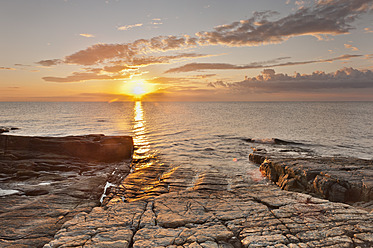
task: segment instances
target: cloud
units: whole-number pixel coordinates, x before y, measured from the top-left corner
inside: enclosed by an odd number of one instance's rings
[[[218,74],[200,74],[202,75],[197,75],[195,76],[196,78],[205,79],[207,78],[216,76]]]
[[[203,54],[191,53],[180,53],[175,55],[161,56],[147,56],[135,57],[128,63],[134,66],[144,66],[154,64],[163,64],[168,63],[173,60],[191,58],[211,57],[212,55]]]
[[[211,82],[207,85],[210,87],[216,88],[220,88],[222,87],[224,88],[229,87],[229,84],[226,83],[221,80],[219,80],[215,82]]]
[[[373,30],[370,28],[364,28],[365,33],[373,33]]]
[[[143,100],[148,101],[211,101],[216,100],[214,94],[214,89],[203,89],[193,86],[188,86],[178,85],[176,86],[166,87],[146,95],[143,98]]]
[[[182,78],[164,77],[158,77],[151,79],[147,80],[147,82],[155,84],[169,85],[173,85],[182,84],[186,82],[189,82],[190,79],[188,78]]]
[[[351,23],[360,15],[368,11],[372,6],[372,0],[360,0],[356,1],[344,0],[330,0],[326,1],[320,1],[314,6],[301,9],[292,14],[274,21],[268,20],[279,13],[273,11],[255,12],[252,18],[235,22],[229,24],[216,27],[214,31],[210,32],[201,32],[197,33],[197,37],[192,37],[187,35],[181,36],[159,36],[148,39],[140,39],[131,43],[115,44],[96,44],[85,49],[72,54],[65,57],[63,61],[69,64],[75,64],[84,66],[107,62],[111,62],[116,60],[129,61],[139,55],[148,54],[154,52],[164,52],[168,51],[194,47],[198,45],[212,45],[247,46],[254,46],[282,42],[291,37],[305,35],[313,35],[320,38],[320,35],[332,35],[348,33],[352,28]],[[125,30],[143,25],[141,23],[119,27],[118,29]]]
[[[338,57],[327,59],[304,61],[291,62],[281,63],[269,64],[272,62],[277,62],[284,59],[288,59],[290,57],[283,57],[268,61],[260,62],[255,62],[245,65],[236,65],[225,63],[191,63],[178,67],[167,70],[166,73],[171,73],[188,72],[192,71],[211,70],[234,70],[251,69],[255,69],[269,67],[281,67],[286,66],[303,65],[307,64],[318,63],[331,62],[339,60],[350,60],[348,59],[364,56],[362,55],[353,55],[345,54],[347,55],[342,55]]]
[[[316,5],[309,7],[303,7],[294,13],[282,18],[273,21],[269,20],[277,13],[271,11],[261,12],[255,12],[252,18],[222,26],[216,27],[214,31],[197,33],[200,44],[207,45],[217,44],[231,46],[257,46],[267,44],[280,43],[294,36],[311,35],[321,39],[327,35],[347,34],[352,28],[351,23],[360,15],[372,9],[372,0],[360,0],[356,1],[346,0],[328,0],[326,1],[319,1]]]
[[[85,33],[82,33],[78,35],[80,35],[80,36],[89,38],[96,37],[94,35]]]
[[[87,72],[75,72],[71,75],[66,77],[43,77],[42,79],[48,82],[68,83],[75,82],[79,82],[91,80],[113,80],[126,79],[130,77],[130,74],[122,75],[123,74],[113,75],[99,74],[92,72],[91,73]]]
[[[332,90],[355,89],[373,89],[373,70],[359,70],[351,68],[344,68],[331,73],[327,73],[320,71],[316,71],[311,74],[302,74],[296,73],[293,75],[289,75],[281,73],[276,73],[274,69],[266,69],[261,72],[261,74],[254,77],[246,77],[245,81],[231,83],[227,83],[220,81],[213,82],[209,84],[210,87],[228,89],[244,92],[259,92],[274,93],[294,91],[297,92],[302,92]]]
[[[217,70],[238,69],[244,69],[261,68],[269,64],[276,63],[282,60],[288,59],[291,57],[280,57],[271,60],[258,62],[253,62],[247,65],[241,65],[243,66],[224,63],[191,63],[178,67],[167,70],[166,73],[188,72],[190,71],[211,70]]]
[[[197,46],[216,45],[239,46],[255,46],[283,42],[292,37],[307,35],[311,35],[321,38],[328,35],[347,34],[352,28],[351,23],[362,14],[372,9],[372,0],[319,0],[316,4],[302,8],[284,17],[274,19],[279,14],[273,11],[255,12],[251,18],[216,27],[213,31],[197,33],[194,37],[189,35],[177,36],[158,36],[148,39],[139,39],[129,43],[115,44],[107,44],[101,43],[90,46],[60,59],[43,60],[35,63],[45,66],[50,66],[64,63],[87,67],[97,66],[102,68],[93,68],[89,70],[85,68],[86,72],[77,72],[64,78],[54,77],[44,77],[44,80],[60,82],[81,81],[85,78],[91,79],[104,79],[115,78],[124,71],[128,71],[125,66],[129,67],[133,70],[140,70],[140,67],[155,64],[169,63],[173,60],[178,59],[195,58],[209,55],[201,55],[190,53],[171,55],[158,55],[161,53],[193,48]],[[258,62],[245,65],[235,65],[224,63],[194,63],[171,69],[166,72],[181,72],[218,69],[243,69],[286,66],[325,62],[329,62],[357,57],[362,55],[347,55],[327,60],[315,60],[309,61],[280,63],[281,58],[271,62]],[[120,26],[117,30],[126,30],[137,27],[142,27],[142,23]],[[120,66],[124,66],[122,70]]]
[[[347,49],[351,49],[353,51],[358,51],[360,50],[356,47],[354,47],[350,44],[344,44],[344,47]]]
[[[63,63],[63,61],[59,59],[53,59],[49,60],[42,60],[34,63],[42,65],[43,66],[50,66],[57,65]]]
[[[0,70],[17,70],[15,68],[7,67],[0,67]]]
[[[164,23],[157,21],[159,22],[151,22],[152,25],[162,25]]]
[[[111,73],[119,73],[125,70],[133,70],[134,68],[126,66],[119,65],[115,65],[113,66],[106,66],[101,70],[103,71]]]
[[[121,26],[116,29],[123,31],[131,29],[136,27],[140,27],[144,25],[140,23],[136,24],[130,25],[127,25]]]
[[[104,66],[101,68],[92,68],[88,67],[84,68],[85,72],[75,72],[71,75],[66,77],[43,77],[44,81],[55,82],[81,82],[83,81],[94,80],[125,79],[135,75],[140,75],[139,67],[148,65],[153,64],[168,63],[172,60],[179,59],[191,58],[211,56],[206,54],[186,53],[180,53],[180,54],[165,56],[158,56],[160,57],[151,56],[135,57],[126,61],[113,61],[111,65]],[[51,62],[41,62],[44,64],[54,64]]]
[[[191,45],[196,44],[196,40],[187,36],[182,37],[170,36],[159,36],[148,40],[144,39],[136,40],[135,42],[126,44],[96,44],[85,49],[77,52],[71,55],[65,57],[64,62],[70,64],[84,65],[84,66],[107,62],[112,62],[118,60],[127,61],[129,62],[135,58],[140,55],[147,54],[150,52],[164,52],[170,50],[174,50],[179,49],[183,47],[187,47]]]
[[[14,66],[25,67],[30,67],[31,65],[20,64],[18,63],[19,64],[14,64]]]

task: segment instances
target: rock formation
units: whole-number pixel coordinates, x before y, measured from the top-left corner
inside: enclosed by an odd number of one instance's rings
[[[286,158],[273,156],[263,153],[254,153],[250,155],[250,160],[260,165],[261,172],[269,179],[278,185],[281,189],[310,193],[323,198],[338,202],[348,202],[373,201],[373,161],[353,158],[295,158]]]
[[[63,223],[70,219],[78,213],[84,211],[89,212],[92,208],[100,205],[99,199],[104,191],[105,182],[118,183],[130,172],[130,163],[133,147],[131,137],[112,137],[100,135],[93,135],[55,138],[47,137],[29,137],[0,135],[0,219],[1,223],[0,232],[0,247],[40,247],[51,240],[55,233],[59,230]],[[90,152],[89,148],[93,148]]]

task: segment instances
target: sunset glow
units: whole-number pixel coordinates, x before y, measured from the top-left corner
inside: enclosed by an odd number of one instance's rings
[[[274,0],[258,1],[236,0],[233,6],[230,1],[217,0],[189,1],[134,1],[114,0],[66,1],[19,0],[15,1],[0,1],[0,32],[5,35],[0,50],[0,101],[113,101],[130,101],[141,98],[147,101],[365,101],[373,100],[373,53],[371,47],[373,40],[372,0],[319,0]],[[16,9],[30,10],[24,13]]]
[[[128,82],[124,83],[122,87],[121,88],[121,93],[132,96],[136,99],[141,99],[143,96],[152,92],[155,90],[155,86],[142,80],[135,80]]]

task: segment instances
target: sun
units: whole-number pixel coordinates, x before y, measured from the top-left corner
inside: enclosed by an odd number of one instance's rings
[[[155,88],[154,84],[149,83],[143,80],[132,80],[132,81],[125,82],[121,88],[121,92],[125,94],[133,96],[136,99],[141,99],[143,96],[152,92],[156,89]]]

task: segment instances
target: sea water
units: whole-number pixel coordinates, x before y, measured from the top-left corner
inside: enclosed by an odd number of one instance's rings
[[[248,164],[248,156],[252,151],[252,147],[259,147],[272,152],[281,152],[289,156],[303,157],[322,156],[337,156],[373,159],[373,102],[139,102],[130,102],[99,103],[95,102],[0,102],[0,126],[20,128],[8,134],[35,136],[59,136],[92,134],[119,135],[132,135],[135,143],[140,152],[156,154],[165,162],[176,165],[186,164],[193,165],[207,164],[221,166],[239,162]]]

